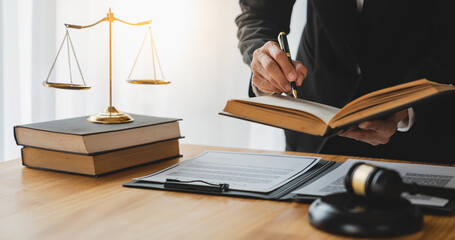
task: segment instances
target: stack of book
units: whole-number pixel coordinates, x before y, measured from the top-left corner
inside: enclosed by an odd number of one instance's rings
[[[125,169],[150,163],[155,161],[173,158],[180,156],[178,139],[182,138],[179,126],[179,119],[154,117],[133,114],[134,122],[121,124],[97,124],[88,122],[86,117],[82,117],[22,125],[13,127],[17,145],[22,145],[22,165],[32,168],[48,170],[94,176],[99,176]]]

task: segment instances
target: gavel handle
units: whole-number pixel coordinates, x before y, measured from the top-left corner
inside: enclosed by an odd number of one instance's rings
[[[406,191],[412,194],[420,194],[438,197],[451,200],[455,199],[455,189],[450,188],[446,188],[430,186],[428,186],[418,185],[414,183],[412,184],[405,184],[405,187]]]

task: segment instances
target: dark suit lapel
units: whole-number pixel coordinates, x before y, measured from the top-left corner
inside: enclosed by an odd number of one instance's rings
[[[360,51],[359,46],[359,25],[358,18],[357,5],[355,0],[328,0],[330,7],[334,17],[333,19],[338,29],[339,34],[341,35],[348,47],[352,52],[355,58],[358,59]]]

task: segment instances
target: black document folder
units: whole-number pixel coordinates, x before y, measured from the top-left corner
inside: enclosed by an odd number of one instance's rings
[[[311,202],[320,196],[293,193],[295,190],[303,188],[311,184],[331,172],[340,167],[343,163],[333,161],[319,160],[316,164],[312,165],[311,168],[300,174],[291,180],[271,191],[266,192],[248,191],[229,188],[229,182],[208,182],[200,179],[184,180],[173,179],[167,176],[164,182],[154,182],[141,180],[147,177],[139,178],[127,183],[123,184],[124,187],[128,187],[174,191],[202,194],[218,195],[236,197],[254,198],[259,199],[282,201],[286,201]],[[455,201],[452,200],[443,206],[435,206],[415,204],[427,213],[442,214],[450,214],[455,211]],[[179,164],[152,174],[148,176],[164,174]],[[247,153],[231,153],[238,154],[245,157],[246,161],[251,154]],[[195,159],[191,159],[183,162],[191,161]],[[208,151],[212,153],[217,151]]]
[[[136,180],[123,184],[124,187],[131,187],[142,188],[157,189],[175,191],[195,193],[204,194],[221,195],[237,197],[243,197],[273,200],[286,200],[291,201],[297,197],[296,195],[291,193],[294,190],[302,186],[306,183],[315,178],[329,168],[339,163],[322,160],[314,166],[310,171],[298,177],[292,181],[280,187],[273,191],[266,193],[251,192],[236,190],[231,190],[221,191],[204,189],[203,186],[188,184],[188,188],[170,187],[165,187],[165,183],[156,183]],[[317,197],[311,197],[306,200],[315,200]],[[304,198],[300,199],[304,201]]]

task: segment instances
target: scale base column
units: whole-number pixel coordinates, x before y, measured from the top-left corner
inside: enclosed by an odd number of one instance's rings
[[[133,122],[134,120],[131,116],[125,113],[119,112],[116,108],[112,106],[113,107],[108,107],[101,112],[95,114],[86,119],[90,122],[94,123],[109,124],[117,124],[124,123]]]

